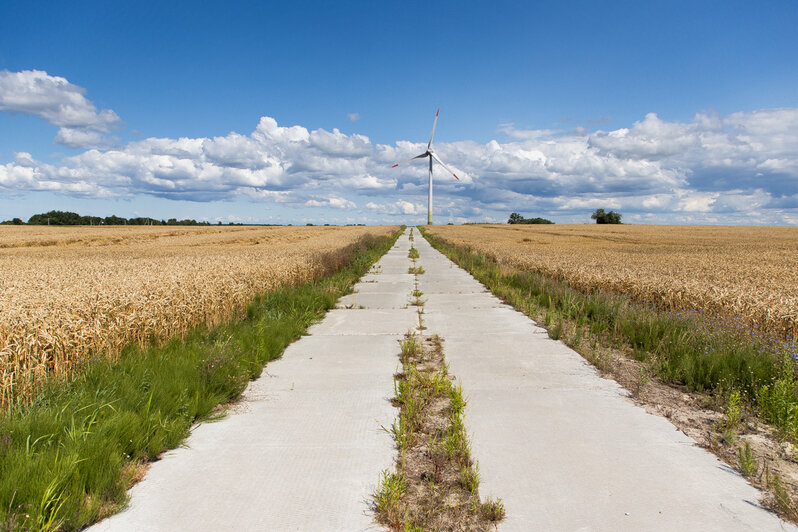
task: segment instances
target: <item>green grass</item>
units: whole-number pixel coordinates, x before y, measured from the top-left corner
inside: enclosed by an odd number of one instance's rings
[[[381,476],[375,496],[375,504],[377,512],[390,516],[391,520],[398,520],[402,517],[398,515],[399,505],[402,496],[407,490],[406,482],[404,476],[400,473],[391,473],[386,470],[381,473]]]
[[[481,505],[480,510],[481,514],[488,520],[494,522],[502,520],[505,515],[505,510],[501,498],[495,499],[497,500],[490,499]]]
[[[586,338],[597,344],[626,350],[637,360],[646,362],[663,381],[722,398],[735,397],[734,415],[755,415],[770,423],[794,441],[798,438],[798,386],[795,360],[798,356],[795,340],[767,337],[742,326],[739,321],[724,319],[717,315],[698,312],[669,313],[634,302],[624,295],[602,292],[584,293],[535,272],[523,271],[498,264],[491,257],[448,244],[420,229],[423,235],[433,246],[469,272],[495,294],[526,314],[547,326],[551,337],[560,338],[563,334],[563,323],[567,322],[575,334],[562,340],[574,346],[586,343]]]
[[[138,464],[151,460],[164,451],[180,444],[194,422],[218,415],[218,405],[237,399],[249,381],[260,374],[265,363],[280,356],[286,346],[301,336],[310,324],[318,320],[395,241],[399,233],[392,238],[366,238],[328,259],[332,273],[309,283],[283,288],[256,298],[247,309],[245,318],[211,329],[199,327],[184,337],[144,349],[128,347],[117,363],[98,359],[87,364],[73,379],[48,382],[30,404],[15,407],[10,414],[0,420],[0,522],[2,530],[75,530],[115,512],[126,500],[126,491]]]
[[[788,490],[780,476],[776,473],[770,472],[765,465],[765,470],[766,484],[773,496],[773,502],[775,506],[782,514],[786,516],[794,522],[798,520],[798,507],[791,498]]]
[[[753,477],[757,472],[757,465],[750,446],[750,443],[746,442],[744,447],[738,448],[739,463],[741,471],[745,477]]]

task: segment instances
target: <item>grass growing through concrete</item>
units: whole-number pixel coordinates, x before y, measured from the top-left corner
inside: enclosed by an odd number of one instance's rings
[[[198,328],[187,335],[143,350],[133,347],[127,348],[117,363],[97,359],[68,381],[49,382],[31,404],[18,407],[0,421],[0,530],[77,530],[118,510],[126,501],[126,489],[143,474],[146,462],[156,459],[161,452],[178,445],[186,437],[192,424],[219,414],[218,406],[238,398],[250,380],[258,376],[266,362],[280,356],[284,349],[333,306],[394,242],[399,233],[392,238],[367,238],[327,258],[327,276],[298,286],[288,286],[256,298],[248,307],[244,318],[215,328]]]
[[[410,304],[414,306],[421,307],[425,304],[426,300],[422,299],[423,293],[419,290],[417,286],[417,281],[416,286],[411,293],[413,299]]]
[[[423,267],[417,265],[417,260],[419,257],[419,253],[417,249],[413,247],[411,242],[411,247],[407,256],[412,259],[412,266],[408,268],[408,273],[416,275],[426,273]],[[411,229],[410,239],[412,243],[413,238],[412,233],[412,227]]]
[[[501,500],[480,502],[478,490],[479,484],[478,468],[472,459],[471,452],[463,421],[463,413],[466,404],[461,387],[453,385],[445,362],[441,340],[438,336],[425,337],[408,333],[401,344],[402,371],[395,376],[395,391],[394,404],[400,408],[399,416],[390,429],[398,450],[396,473],[383,471],[375,498],[378,521],[394,530],[491,530],[505,515]]]

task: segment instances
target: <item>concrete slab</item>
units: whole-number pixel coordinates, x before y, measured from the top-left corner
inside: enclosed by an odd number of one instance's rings
[[[416,239],[421,264],[428,273],[419,276],[420,287],[428,300],[423,318],[428,334],[441,334],[451,374],[461,382],[468,400],[465,421],[472,438],[474,458],[479,461],[482,496],[502,497],[508,515],[499,530],[796,530],[756,504],[760,494],[741,477],[662,418],[654,416],[635,406],[615,382],[601,378],[583,358],[560,342],[551,341],[543,329],[487,293],[478,282],[460,270],[421,239]]]
[[[383,257],[384,262],[378,270],[376,270],[378,274],[385,275],[408,275],[409,260],[407,254],[407,250],[393,255]]]
[[[538,327],[525,316],[510,308],[500,306],[476,308],[451,307],[448,309],[440,304],[428,307],[425,305],[423,318],[424,324],[427,328],[445,338],[464,335],[480,337],[486,334],[511,334],[520,332],[537,333],[545,334],[545,330]],[[429,296],[431,300],[434,296]]]
[[[381,273],[377,274],[371,273],[365,275],[355,287],[356,291],[360,291],[362,285],[380,284],[380,286],[390,286],[394,284],[408,284],[412,285],[414,282],[414,276],[407,273],[408,265],[410,264],[410,260],[404,257],[404,273]]]
[[[428,271],[419,276],[419,289],[426,294],[458,294],[489,293],[481,284],[473,285],[474,279],[461,270],[459,272],[441,273],[440,274]],[[418,262],[426,269],[427,268],[422,261]]]
[[[144,479],[132,489],[129,509],[90,528],[94,531],[166,531],[361,530],[378,529],[371,513],[371,496],[382,470],[392,468],[396,451],[391,437],[380,427],[391,425],[397,414],[389,399],[393,396],[393,375],[398,366],[399,338],[418,323],[415,309],[395,309],[396,302],[406,301],[413,286],[413,276],[380,273],[368,276],[348,299],[388,308],[333,310],[304,337],[287,348],[282,358],[267,365],[261,377],[249,384],[243,398],[222,421],[195,426],[184,447],[171,451],[152,465]],[[407,257],[409,246],[406,236],[382,263],[398,270],[402,261],[405,273],[410,261]],[[363,286],[375,287],[371,293],[361,293]]]
[[[388,275],[383,276],[376,276],[356,285],[355,289],[355,293],[393,293],[397,294],[402,293],[410,293],[414,286],[414,281],[412,275],[405,275],[403,279]]]
[[[409,293],[394,292],[382,293],[372,292],[374,293],[355,293],[342,297],[336,305],[336,308],[347,309],[358,309],[362,307],[370,309],[399,309],[407,307],[412,298]]]
[[[481,309],[485,308],[504,307],[505,305],[501,303],[497,304],[497,300],[488,292],[483,293],[455,294],[440,294],[436,293],[430,294],[423,294],[422,297],[426,302],[425,306],[429,311],[438,308]]]
[[[345,335],[349,336],[366,335],[370,336],[390,334],[397,335],[403,334],[418,325],[416,309],[371,309],[349,309],[343,310],[339,309],[331,310],[322,322],[311,327],[307,332],[312,335]]]

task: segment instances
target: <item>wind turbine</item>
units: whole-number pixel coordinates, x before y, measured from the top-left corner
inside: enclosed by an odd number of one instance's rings
[[[423,153],[407,160],[393,165],[392,169],[402,164],[408,163],[416,159],[428,157],[429,159],[429,175],[428,198],[428,224],[432,226],[433,220],[432,210],[433,194],[433,159],[454,176],[453,177],[459,181],[459,179],[453,171],[444,164],[434,151],[431,146],[433,140],[439,112],[438,108],[434,121],[432,131],[428,145],[427,150]]]

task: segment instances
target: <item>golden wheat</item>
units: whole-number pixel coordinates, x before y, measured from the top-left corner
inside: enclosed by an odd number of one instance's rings
[[[183,333],[198,324],[216,324],[241,312],[254,295],[287,283],[303,281],[322,273],[324,256],[347,246],[366,234],[388,235],[395,227],[81,227],[62,228],[1,226],[0,231],[0,405],[7,407],[26,395],[48,375],[66,376],[82,362],[95,357],[116,357],[124,345]]]
[[[654,304],[664,309],[713,311],[743,318],[750,325],[775,334],[795,337],[798,332],[798,228],[780,227],[586,225],[480,225],[476,226],[438,226],[430,228],[430,233],[453,244],[465,246],[493,257],[502,263],[565,281],[577,289],[588,291],[599,289],[625,293],[638,301]]]

